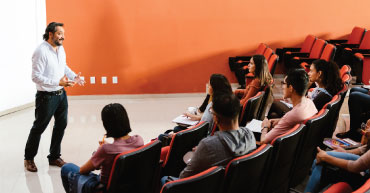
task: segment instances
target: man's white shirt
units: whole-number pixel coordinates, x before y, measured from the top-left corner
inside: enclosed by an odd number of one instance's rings
[[[63,46],[58,46],[57,53],[53,48],[47,41],[42,42],[33,54],[32,59],[32,81],[36,83],[36,89],[39,91],[47,91],[49,92],[59,90],[64,87],[58,85],[61,78],[65,75],[72,81],[77,75],[67,66],[66,61],[66,55]]]

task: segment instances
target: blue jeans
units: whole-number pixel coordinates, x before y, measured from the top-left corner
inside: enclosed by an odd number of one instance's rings
[[[353,132],[360,128],[362,122],[365,121],[365,124],[367,120],[364,120],[363,121],[362,113],[370,111],[370,95],[368,94],[368,90],[363,88],[359,88],[355,87],[350,90],[350,93],[348,101],[348,105],[350,116],[350,131]],[[369,117],[366,117],[366,119],[369,119]]]
[[[72,163],[66,163],[61,169],[61,173],[62,183],[64,188],[67,193],[91,193],[96,192],[96,188],[99,184],[100,183],[99,176],[93,173],[89,173],[88,175],[82,175],[79,173],[80,169],[81,168]]]
[[[306,188],[304,192],[318,192],[320,187],[320,183],[322,172],[322,170],[323,166],[319,164],[317,166],[316,161],[315,159],[312,166],[312,173],[307,184]],[[334,157],[343,159],[348,160],[357,160],[360,156],[353,154],[341,152],[329,151],[327,154]]]
[[[29,134],[25,149],[25,160],[33,160],[37,153],[40,141],[41,135],[45,130],[54,115],[55,123],[53,128],[51,141],[50,148],[50,153],[48,156],[48,160],[53,160],[58,159],[61,155],[61,142],[64,135],[64,131],[67,125],[68,103],[66,93],[63,88],[63,93],[60,95],[54,95],[43,92],[38,91],[36,94],[36,99],[35,120]]]
[[[169,179],[172,181],[179,179],[179,178],[171,176],[163,176],[161,179],[161,187],[163,187],[163,186],[167,181]]]

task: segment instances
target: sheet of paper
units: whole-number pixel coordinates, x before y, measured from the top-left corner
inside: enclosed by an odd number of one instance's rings
[[[189,119],[191,118],[189,118],[184,115],[181,115],[172,120],[172,122],[179,124],[192,126],[197,124],[199,122],[197,121],[193,121]]]
[[[370,89],[370,85],[364,85],[361,87],[368,89]],[[369,82],[370,84],[370,81]]]
[[[256,132],[261,133],[262,127],[261,129],[262,125],[262,121],[260,120],[253,119],[253,120],[249,122],[249,123],[245,126],[249,129],[254,132]]]

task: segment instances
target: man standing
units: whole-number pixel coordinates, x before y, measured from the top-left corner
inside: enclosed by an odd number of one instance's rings
[[[33,172],[37,172],[37,168],[34,162],[34,158],[37,153],[41,136],[53,116],[55,119],[55,123],[53,129],[51,143],[48,157],[49,161],[49,165],[54,165],[60,167],[66,163],[60,158],[61,147],[61,143],[67,123],[68,103],[66,93],[63,87],[74,86],[76,83],[83,86],[84,82],[80,77],[80,74],[76,75],[66,64],[66,55],[62,45],[64,38],[64,32],[63,23],[51,22],[47,27],[43,36],[44,41],[35,51],[32,57],[32,79],[36,84],[37,93],[36,94],[36,99],[35,120],[29,134],[25,149],[25,156],[24,165],[27,170]]]

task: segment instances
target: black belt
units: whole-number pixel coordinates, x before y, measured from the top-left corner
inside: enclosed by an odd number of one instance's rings
[[[38,93],[46,95],[62,95],[64,91],[64,88],[61,89],[56,91],[46,92],[48,91],[37,91]]]

